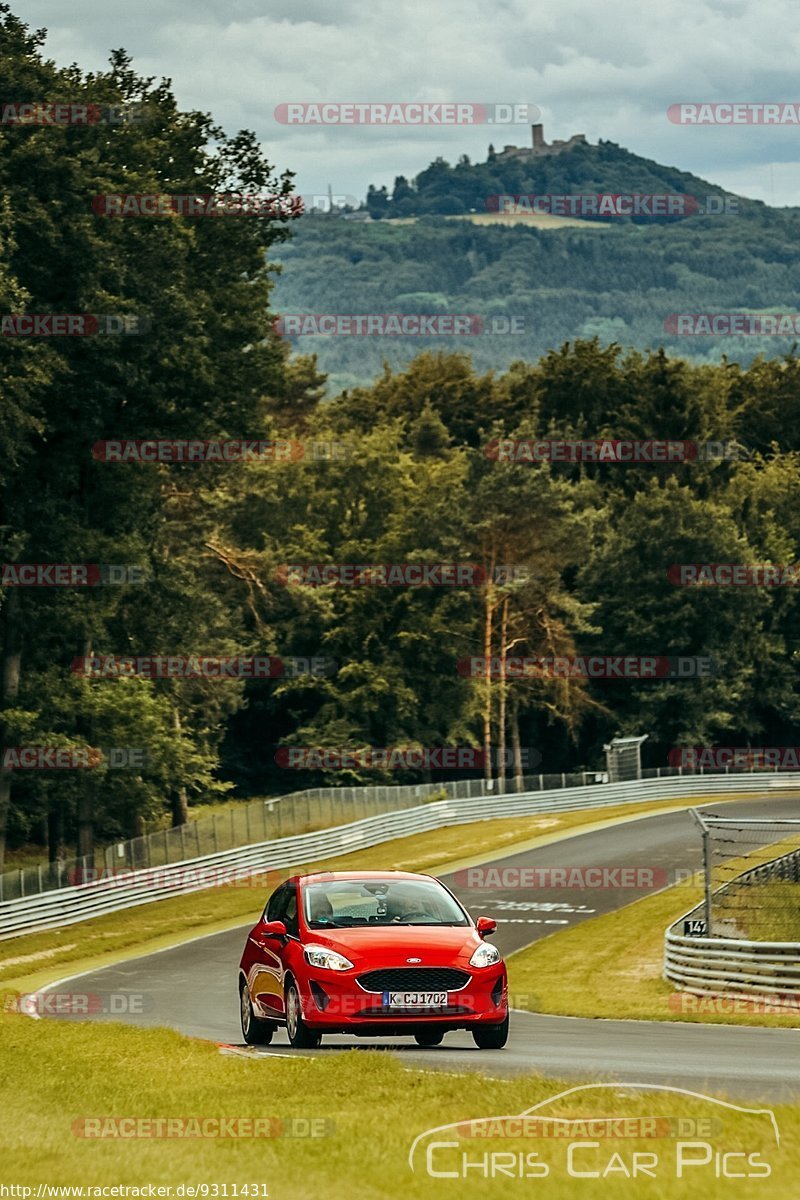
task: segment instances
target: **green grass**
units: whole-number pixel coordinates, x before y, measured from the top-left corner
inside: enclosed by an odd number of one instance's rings
[[[715,901],[715,913],[717,917],[734,920],[739,936],[756,941],[775,941],[800,942],[800,884],[785,880],[773,879],[764,883],[750,882],[738,885],[733,884],[726,893]]]
[[[543,1112],[559,1117],[662,1116],[715,1120],[717,1126],[706,1139],[714,1151],[757,1153],[771,1165],[770,1180],[716,1179],[714,1163],[690,1170],[688,1179],[675,1179],[676,1138],[610,1139],[580,1153],[580,1169],[605,1165],[614,1153],[629,1163],[634,1149],[658,1154],[657,1178],[631,1180],[614,1174],[604,1181],[572,1179],[565,1173],[565,1139],[463,1139],[458,1146],[475,1162],[488,1152],[538,1152],[552,1171],[547,1179],[485,1179],[472,1170],[467,1180],[429,1178],[420,1152],[413,1174],[407,1159],[414,1138],[437,1125],[521,1112],[571,1086],[533,1075],[498,1081],[473,1073],[422,1072],[413,1068],[413,1052],[402,1057],[355,1050],[326,1059],[224,1057],[214,1046],[167,1031],[116,1026],[36,1022],[22,1016],[0,1015],[0,1102],[4,1114],[0,1136],[3,1183],[20,1185],[222,1185],[265,1183],[271,1200],[399,1200],[464,1200],[536,1195],[547,1200],[596,1197],[673,1200],[701,1193],[706,1200],[769,1196],[770,1200],[796,1200],[800,1157],[800,1113],[796,1106],[773,1106],[782,1141],[777,1148],[768,1116],[744,1114],[677,1093],[631,1093],[614,1086],[557,1100]],[[322,1118],[335,1123],[325,1138],[219,1139],[87,1138],[75,1135],[74,1123],[87,1117]]]
[[[255,920],[278,878],[290,872],[283,870],[241,881],[239,886],[225,885],[133,908],[53,930],[23,935],[0,942],[0,985],[25,992],[69,973],[117,961],[131,952],[147,952],[205,933],[216,932]],[[386,868],[438,872],[460,868],[476,859],[507,853],[585,826],[628,819],[642,813],[682,807],[681,801],[663,801],[571,812],[488,820],[450,827],[395,840],[378,847],[311,863],[297,864],[294,869],[369,869],[379,863]]]
[[[676,992],[672,985],[661,978],[664,950],[665,928],[703,898],[699,878],[636,901],[614,912],[591,918],[572,928],[547,937],[512,955],[508,960],[509,986],[516,1007],[560,1015],[667,1021],[672,1020],[715,1023],[794,1027],[800,1024],[800,1013],[789,1014],[713,1011],[707,1002],[692,1012],[695,1001]]]

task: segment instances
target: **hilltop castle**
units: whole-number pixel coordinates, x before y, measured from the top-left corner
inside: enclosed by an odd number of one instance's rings
[[[532,144],[530,148],[506,145],[502,151],[496,154],[497,159],[519,158],[524,159],[556,155],[579,144],[586,144],[586,138],[584,134],[575,134],[566,141],[556,140],[549,145],[544,141],[543,124],[535,124],[531,126],[532,136]]]

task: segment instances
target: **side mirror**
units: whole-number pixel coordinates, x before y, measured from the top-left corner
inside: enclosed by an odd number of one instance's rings
[[[267,922],[262,923],[259,931],[263,937],[280,939],[286,938],[287,934],[286,926],[283,921],[278,920]]]
[[[476,925],[477,931],[482,939],[495,932],[497,928],[497,922],[492,918],[484,916],[477,917]]]

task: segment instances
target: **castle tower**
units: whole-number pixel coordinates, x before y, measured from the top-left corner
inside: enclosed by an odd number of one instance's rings
[[[536,153],[542,150],[545,144],[542,124],[534,124],[532,127],[532,145],[534,153]]]

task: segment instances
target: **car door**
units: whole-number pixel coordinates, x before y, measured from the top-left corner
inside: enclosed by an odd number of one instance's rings
[[[294,912],[296,921],[296,891],[292,885],[284,883],[271,896],[259,925],[255,927],[250,936],[254,957],[250,987],[251,996],[258,1014],[265,1017],[283,1014],[284,1008],[283,996],[285,967],[283,961],[285,945],[281,939],[263,935],[260,927],[264,922],[280,920],[287,924],[287,913],[294,895]]]

